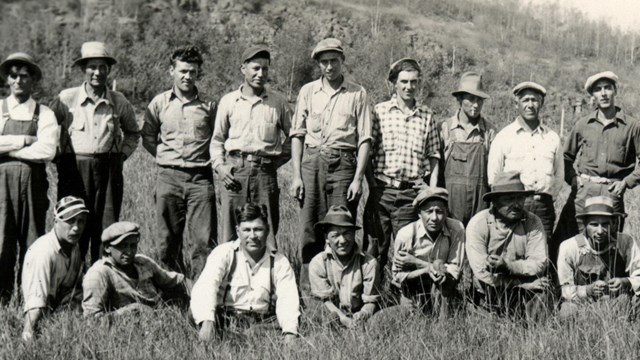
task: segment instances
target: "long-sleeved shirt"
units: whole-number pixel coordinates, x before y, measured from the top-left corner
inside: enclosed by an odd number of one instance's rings
[[[165,166],[174,166],[188,168],[195,168],[209,166],[211,161],[209,150],[214,125],[215,107],[214,103],[202,100],[200,93],[191,101],[183,102],[172,89],[160,94],[153,98],[146,110],[144,124],[141,131],[143,147],[154,156],[158,165]]]
[[[565,177],[566,182],[571,185],[576,177],[576,169],[579,174],[583,174],[617,180],[624,180],[630,189],[640,184],[640,167],[636,167],[636,161],[640,156],[640,125],[637,120],[625,114],[619,107],[617,111],[615,121],[605,126],[598,119],[598,110],[577,122],[564,145]]]
[[[237,151],[270,157],[290,157],[291,149],[291,144],[289,136],[292,112],[284,96],[277,92],[265,88],[261,95],[253,98],[248,98],[242,95],[242,85],[239,89],[227,94],[221,99],[217,112],[215,126],[210,148],[213,169],[224,163],[224,156],[230,152]]]
[[[347,264],[342,264],[328,245],[324,251],[315,256],[309,264],[309,280],[312,296],[324,301],[337,300],[336,305],[351,312],[358,312],[365,303],[377,303],[380,299],[379,287],[380,283],[379,267],[376,259],[357,250]]]
[[[22,290],[24,301],[24,311],[40,308],[55,308],[76,299],[80,299],[82,294],[81,283],[81,275],[82,261],[78,244],[73,247],[69,257],[62,250],[56,233],[52,230],[38,239],[27,249],[22,276]]]
[[[409,224],[399,230],[396,236],[394,244],[394,256],[400,251],[405,251],[413,255],[422,260],[432,263],[436,260],[441,260],[445,265],[445,271],[451,275],[454,279],[459,279],[464,258],[465,231],[461,222],[451,218],[446,218],[444,223],[442,229],[436,239],[432,239],[425,228],[422,220],[420,219]],[[401,286],[408,276],[411,270],[401,270],[394,264],[392,265],[393,283],[397,286]]]
[[[30,145],[25,145],[25,135],[0,135],[0,154],[7,154],[12,157],[17,159],[36,162],[43,162],[52,160],[56,153],[56,149],[59,141],[60,131],[57,120],[53,112],[46,106],[40,104],[39,118],[36,136],[37,140]],[[8,114],[4,114],[2,108],[4,107],[0,105],[0,134],[5,125],[8,115],[12,120],[19,121],[32,121],[36,106],[36,102],[31,97],[26,101],[21,103],[12,95],[2,101],[7,101]]]
[[[215,312],[218,305],[242,311],[249,311],[264,314],[268,312],[270,302],[269,293],[275,294],[275,310],[277,319],[283,332],[297,334],[299,316],[300,316],[298,291],[293,271],[286,257],[279,253],[267,250],[262,258],[252,267],[244,252],[240,247],[240,240],[236,240],[218,245],[208,257],[205,267],[192,289],[190,306],[193,317],[197,324],[206,321],[215,321]],[[274,262],[272,275],[270,270],[272,258]],[[270,288],[271,282],[275,288],[273,292]]]
[[[136,254],[133,264],[137,272],[138,278],[132,278],[123,271],[117,268],[110,257],[103,258],[92,265],[83,278],[83,311],[85,316],[92,316],[106,313],[133,303],[140,303],[151,306],[157,305],[162,298],[160,292],[175,289],[188,293],[184,275],[162,269],[158,264],[148,257],[140,254]]]
[[[519,116],[515,121],[508,125],[497,134],[491,146],[488,159],[487,170],[488,181],[491,186],[498,173],[514,171],[520,173],[520,178],[526,189],[550,195],[555,198],[561,189],[564,175],[564,164],[559,136],[545,125],[541,124],[532,131]]]
[[[496,132],[494,125],[482,117],[478,121],[475,125],[469,124],[466,128],[459,122],[459,110],[456,114],[440,123],[440,133],[442,144],[442,148],[445,161],[449,158],[452,148],[453,142],[483,143],[487,152],[488,150],[489,152],[491,144],[495,138]]]
[[[63,90],[51,104],[51,108],[54,112],[61,127],[60,149],[62,153],[70,153],[90,155],[109,153],[122,153],[128,157],[136,149],[140,135],[140,130],[135,117],[134,109],[127,99],[121,93],[105,89],[104,96],[95,103],[89,96],[85,88],[86,82],[80,86]]]
[[[416,105],[413,111],[409,114],[405,114],[400,108],[395,95],[391,100],[377,104],[374,109],[374,115],[372,123],[373,155],[374,175],[382,175],[403,181],[411,181],[423,179],[431,173],[430,158],[439,159],[440,139],[438,129],[432,117],[432,112],[426,106]]]
[[[579,271],[578,266],[580,262],[580,258],[587,252],[595,252],[589,241],[585,241],[583,246],[579,246],[578,241],[573,237],[562,242],[559,249],[558,258],[558,278],[561,289],[562,296],[564,300],[579,302],[588,300],[587,290],[586,292],[587,285],[576,285],[575,280],[576,272]],[[607,251],[616,251],[621,255],[625,262],[624,267],[630,281],[632,290],[635,294],[640,296],[640,246],[627,234],[619,233],[616,240],[613,241]]]
[[[500,288],[507,287],[511,284],[516,284],[523,279],[543,276],[546,270],[548,254],[546,236],[540,219],[535,215],[529,212],[525,212],[525,216],[521,221],[506,223],[495,216],[493,206],[478,213],[469,221],[466,231],[466,254],[475,279],[487,285]],[[508,261],[508,273],[491,273],[488,268],[488,255],[496,255],[501,256]]]
[[[290,133],[290,137],[304,137],[306,145],[310,147],[325,147],[334,149],[355,150],[363,143],[371,140],[371,110],[369,100],[366,91],[359,85],[345,79],[339,89],[335,91],[328,86],[324,86],[321,78],[303,86],[298,96]]]

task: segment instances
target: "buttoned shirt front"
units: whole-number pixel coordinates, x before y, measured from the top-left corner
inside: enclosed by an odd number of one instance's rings
[[[328,245],[324,251],[315,256],[309,264],[309,281],[312,295],[323,301],[337,300],[337,304],[340,308],[354,313],[360,310],[365,303],[377,303],[380,299],[379,287],[380,283],[380,278],[378,266],[376,259],[359,251],[355,252],[347,264],[342,264]]]
[[[82,305],[85,316],[97,315],[112,311],[133,303],[140,303],[151,306],[157,305],[161,300],[161,291],[181,288],[186,292],[184,275],[163,269],[149,257],[136,253],[133,263],[137,273],[137,278],[132,278],[123,271],[116,267],[112,259],[108,257],[102,259],[93,264],[84,277],[83,282],[83,301]]]
[[[230,152],[235,151],[269,157],[289,156],[291,151],[290,140],[288,136],[291,129],[291,110],[284,96],[277,92],[265,88],[260,96],[250,98],[242,95],[242,85],[239,89],[227,94],[221,99],[217,112],[214,132],[210,150],[214,169],[224,162],[224,155]]]
[[[52,230],[38,239],[27,249],[22,275],[22,290],[24,301],[24,311],[40,308],[54,308],[81,296],[82,292],[80,279],[81,275],[82,261],[78,244],[73,246],[69,257],[63,252],[55,232]]]
[[[240,247],[240,239],[218,245],[208,257],[205,267],[192,289],[190,306],[194,320],[198,324],[206,320],[215,322],[215,311],[219,305],[239,311],[248,311],[264,314],[268,312],[270,305],[269,293],[275,294],[275,309],[277,318],[283,332],[297,334],[298,320],[300,314],[299,307],[299,298],[294,273],[287,259],[281,254],[267,250],[262,258],[252,267],[249,261]],[[270,270],[272,255],[274,260],[272,275]],[[274,292],[270,288],[270,283],[275,287]]]
[[[39,115],[37,126],[36,141],[30,145],[25,145],[25,135],[0,135],[0,154],[7,154],[12,157],[17,159],[36,162],[43,162],[52,160],[56,153],[56,149],[59,141],[60,131],[57,120],[53,112],[46,106],[40,105]],[[7,102],[8,110],[8,114],[3,114],[3,107],[0,103],[0,134],[2,134],[1,130],[4,129],[6,122],[9,117],[15,121],[32,121],[36,107],[36,103],[34,99],[30,97],[27,101],[21,103],[12,95],[3,100]]]
[[[605,125],[598,119],[598,109],[577,122],[567,140],[564,147],[564,156],[566,172],[565,180],[571,184],[576,175],[574,163],[578,173],[593,176],[602,177],[614,180],[624,180],[629,188],[637,186],[640,181],[640,168],[636,166],[636,162],[640,155],[640,123],[635,119],[625,114],[620,108],[616,108],[616,116],[613,122]]]
[[[436,260],[441,260],[445,265],[445,271],[455,279],[460,278],[461,268],[464,258],[465,231],[461,222],[451,218],[446,218],[442,228],[436,239],[432,239],[428,233],[421,219],[415,221],[400,229],[397,234],[394,244],[394,256],[400,251],[404,251],[422,260],[432,263]],[[393,278],[393,282],[396,286],[400,286],[408,277],[410,270],[401,270],[393,263],[392,268]]]
[[[298,96],[290,133],[290,137],[304,137],[306,145],[310,147],[324,147],[336,149],[355,150],[366,141],[371,141],[371,109],[366,91],[359,85],[345,79],[337,91],[323,85],[322,78],[303,86]]]
[[[438,129],[432,117],[432,113],[426,106],[416,105],[410,114],[405,114],[400,108],[395,95],[391,100],[377,104],[374,109],[374,114],[372,130],[374,175],[382,175],[403,181],[409,181],[422,179],[431,173],[429,158],[439,159],[440,139]]]
[[[121,93],[106,89],[103,97],[95,101],[88,95],[83,82],[82,86],[63,90],[52,103],[51,107],[61,125],[61,131],[60,148],[63,153],[70,153],[90,155],[109,153],[122,153],[128,156],[136,149],[140,135],[140,131],[132,105]]]
[[[142,130],[142,142],[145,149],[155,156],[157,164],[163,166],[174,166],[188,168],[206,167],[211,164],[209,149],[214,125],[215,103],[202,100],[200,93],[192,101],[184,101],[178,97],[173,89],[157,95],[150,103],[145,113],[145,120]]]
[[[440,124],[440,133],[443,146],[445,160],[448,159],[451,153],[453,143],[457,142],[474,143],[483,143],[486,151],[488,152],[493,141],[496,135],[496,128],[482,116],[475,125],[472,124],[462,125],[459,120],[459,115],[460,109],[457,113]]]
[[[538,193],[548,194],[555,198],[561,189],[564,175],[564,164],[560,140],[559,136],[545,125],[541,124],[532,131],[519,116],[515,121],[508,125],[497,134],[491,146],[488,159],[487,170],[488,181],[491,186],[498,173],[514,171],[520,173],[520,179],[524,185],[526,190],[532,190]]]

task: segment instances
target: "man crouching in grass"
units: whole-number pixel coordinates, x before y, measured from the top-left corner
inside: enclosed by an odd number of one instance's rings
[[[170,296],[187,301],[191,285],[189,280],[184,275],[163,269],[149,257],[136,253],[140,236],[139,225],[132,222],[122,221],[111,225],[103,231],[101,238],[103,246],[103,258],[91,266],[84,278],[83,285],[83,311],[85,317],[99,317],[106,314],[119,315],[148,310]]]
[[[640,261],[640,249],[636,241],[629,235],[617,232],[618,226],[618,218],[622,214],[615,213],[614,202],[609,196],[597,196],[586,199],[584,212],[577,215],[585,226],[583,232],[563,242],[560,246],[558,261],[558,275],[563,301],[559,314],[560,319],[565,320],[571,319],[579,313],[582,305],[597,301],[610,301],[614,311],[619,310],[624,314],[631,310],[635,313],[640,302]]]
[[[285,256],[273,249],[268,247],[267,240],[269,233],[267,206],[249,203],[235,209],[237,239],[217,246],[208,257],[203,271],[193,287],[190,308],[196,324],[201,326],[199,334],[201,341],[213,341],[216,332],[222,336],[231,333],[266,333],[276,328],[276,318],[285,337],[285,342],[292,342],[298,334],[298,324],[300,313],[300,302],[293,269]]]
[[[351,214],[345,205],[332,205],[328,211],[324,219],[316,224],[315,228],[325,234],[326,247],[324,251],[316,255],[311,261],[309,267],[309,279],[312,296],[319,301],[310,301],[308,313],[320,313],[323,321],[330,319],[331,325],[339,323],[346,327],[353,327],[362,323],[371,317],[377,308],[377,303],[380,299],[379,289],[380,277],[377,260],[369,255],[364,254],[355,242],[355,231],[360,228],[355,225]]]

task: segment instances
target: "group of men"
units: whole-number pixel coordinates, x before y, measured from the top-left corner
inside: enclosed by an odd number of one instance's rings
[[[287,339],[297,336],[301,293],[312,295],[306,306],[346,327],[362,323],[380,309],[381,285],[391,253],[391,288],[400,301],[396,309],[435,310],[445,315],[463,303],[459,283],[463,276],[474,280],[464,289],[478,306],[533,318],[546,314],[554,281],[561,287],[566,315],[578,301],[627,294],[634,303],[640,293],[640,254],[636,241],[621,233],[624,223],[624,192],[640,183],[640,169],[635,166],[640,153],[640,125],[615,105],[619,78],[609,71],[588,77],[584,89],[596,99],[597,110],[577,122],[563,148],[559,136],[540,120],[546,92],[544,86],[526,81],[512,88],[518,117],[500,131],[482,116],[482,104],[487,98],[480,73],[466,72],[453,93],[460,107],[452,117],[437,124],[430,109],[417,101],[423,72],[418,61],[406,57],[391,64],[387,78],[394,89],[391,99],[371,107],[367,92],[342,74],[345,52],[341,41],[328,37],[317,44],[310,55],[320,68],[321,78],[302,86],[293,112],[282,94],[266,87],[271,60],[269,48],[255,45],[243,51],[239,63],[243,81],[238,89],[225,95],[218,104],[207,100],[195,85],[204,59],[196,47],[178,48],[168,59],[173,88],[155,97],[146,109],[143,126],[139,128],[132,106],[121,93],[107,89],[108,74],[116,63],[101,42],[85,42],[75,63],[85,76],[82,86],[63,90],[48,108],[32,99],[34,83],[43,78],[39,66],[26,53],[13,53],[0,66],[0,73],[12,92],[0,106],[0,182],[5,190],[0,193],[0,266],[3,272],[0,295],[12,296],[15,263],[20,265],[25,310],[25,340],[30,338],[41,313],[82,295],[85,315],[139,311],[168,297],[189,300],[202,339],[212,339],[216,330],[250,324],[273,324],[274,314]],[[139,226],[119,220],[123,191],[122,165],[136,148],[139,138],[158,165],[155,194],[160,259],[169,271],[137,252]],[[292,159],[290,195],[300,202],[299,235],[302,270],[299,277],[278,250],[279,206],[278,168]],[[55,158],[58,171],[58,197],[53,231],[44,233],[48,186],[44,163]],[[365,179],[370,190],[363,215],[363,242],[355,242],[357,210]],[[573,188],[556,230],[554,202],[565,180]],[[221,194],[221,208],[217,217],[214,174]],[[91,265],[83,279],[82,263],[88,252]],[[217,234],[217,221],[221,221],[222,234]]]

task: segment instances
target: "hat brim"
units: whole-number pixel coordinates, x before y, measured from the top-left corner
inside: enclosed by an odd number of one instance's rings
[[[74,61],[72,66],[80,66],[85,62],[92,59],[105,59],[111,67],[117,63],[117,61],[115,58],[107,56],[97,56],[95,57],[85,57],[77,59]]]
[[[313,60],[317,60],[318,57],[323,53],[333,51],[341,54],[344,59],[344,50],[335,48],[325,48],[327,49],[322,49],[315,51],[312,52],[312,56],[311,56]]]
[[[614,84],[613,85],[617,87],[617,85],[618,81],[615,79],[609,76],[600,76],[592,81],[585,89],[588,92],[586,93],[592,94],[592,89],[596,82],[601,81],[599,80],[605,79],[610,81]]]
[[[350,228],[356,230],[362,229],[361,228],[361,227],[348,222],[341,222],[335,221],[337,222],[324,221],[320,221],[314,225],[314,229],[321,230],[328,226],[338,226]]]
[[[138,232],[130,232],[124,234],[120,236],[114,240],[110,241],[105,241],[104,243],[108,245],[117,245],[124,241],[126,239],[130,237],[135,236],[136,238],[136,242],[140,242],[140,233]]]
[[[491,200],[493,197],[501,195],[515,195],[530,196],[535,194],[535,191],[531,190],[513,190],[509,191],[501,191],[489,192],[483,195],[483,200],[487,202]]]
[[[62,221],[67,221],[83,213],[88,214],[89,214],[89,210],[85,208],[79,208],[75,210],[64,214],[64,217],[58,217],[56,218]]]
[[[617,217],[627,217],[627,213],[620,213],[614,212],[614,213],[598,211],[591,211],[593,212],[589,212],[575,215],[577,219],[578,218],[581,218],[591,216],[598,216]]]
[[[464,90],[460,89],[451,93],[453,97],[454,96],[460,95],[466,93],[485,99],[487,99],[491,97],[487,94],[483,92],[475,90]]]
[[[419,209],[423,204],[430,200],[434,200],[432,199],[443,201],[448,204],[449,200],[449,199],[443,196],[437,195],[433,195],[426,198],[422,199],[418,202],[413,201],[415,202],[411,205],[416,209]]]
[[[4,60],[0,65],[0,74],[4,80],[8,74],[8,70],[11,66],[19,64],[29,67],[34,73],[34,75],[38,80],[42,80],[42,72],[40,68],[37,64],[25,60],[17,59]]]

